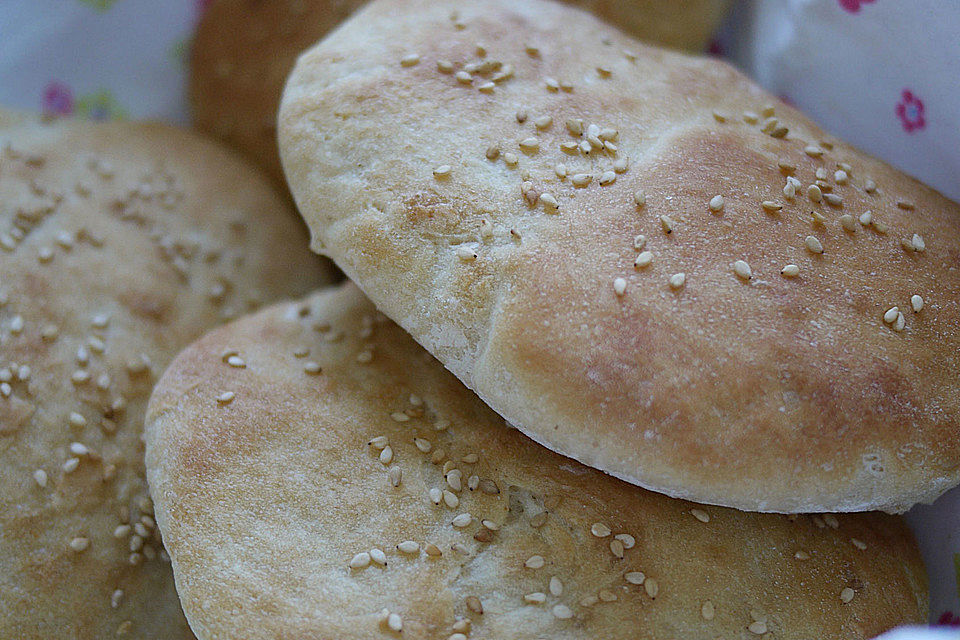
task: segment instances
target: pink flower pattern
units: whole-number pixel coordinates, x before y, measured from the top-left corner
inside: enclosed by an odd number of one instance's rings
[[[69,86],[61,82],[55,81],[51,81],[45,88],[42,95],[42,100],[41,109],[44,114],[53,115],[68,115],[74,112],[74,99],[72,91]]]
[[[840,6],[846,11],[850,13],[858,13],[862,5],[874,2],[876,0],[838,0]]]
[[[937,621],[937,625],[953,627],[960,627],[960,616],[949,611],[944,611]]]
[[[924,103],[908,89],[904,89],[901,95],[901,99],[896,108],[896,113],[901,122],[903,129],[908,133],[924,129],[926,125],[924,114]]]

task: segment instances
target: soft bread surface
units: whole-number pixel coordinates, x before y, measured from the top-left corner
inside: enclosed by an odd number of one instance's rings
[[[147,411],[147,473],[185,612],[200,640],[219,638],[391,638],[445,640],[460,632],[473,638],[657,640],[772,637],[821,640],[869,638],[896,624],[923,621],[927,605],[924,569],[910,535],[900,518],[883,514],[788,516],[700,506],[637,488],[544,449],[511,428],[397,326],[387,320],[349,283],[297,302],[281,304],[211,332],[178,356],[161,378]],[[231,367],[224,355],[237,353],[245,367]]]
[[[364,3],[360,0],[215,0],[205,11],[191,47],[190,94],[193,122],[198,129],[223,140],[263,167],[280,183],[284,180],[277,149],[276,117],[284,82],[300,53],[312,45]],[[717,0],[571,0],[571,4],[582,6],[637,36],[663,45],[701,51],[721,19],[728,2]],[[447,6],[452,13],[458,5],[452,3]]]
[[[300,221],[264,178],[228,152],[189,133],[159,125],[41,122],[27,116],[0,110],[0,637],[13,639],[191,638],[153,519],[143,463],[142,423],[147,400],[157,376],[181,348],[215,325],[279,297],[300,294],[327,281],[325,267],[310,253]]]
[[[287,85],[280,116],[280,147],[295,198],[313,233],[313,248],[330,256],[389,315],[510,422],[544,445],[631,482],[675,496],[750,510],[786,512],[900,510],[935,497],[960,481],[960,216],[957,205],[896,170],[836,140],[723,63],[648,48],[570,7],[539,1],[496,0],[461,7],[462,31],[452,26],[445,2],[378,0],[301,57]],[[475,74],[459,74],[471,62],[480,65]],[[493,81],[510,64],[513,74]]]

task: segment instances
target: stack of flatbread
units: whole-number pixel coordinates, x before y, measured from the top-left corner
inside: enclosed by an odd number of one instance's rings
[[[960,483],[960,205],[835,138],[725,64],[642,42],[578,8],[543,0],[304,2],[261,6],[216,2],[199,30],[192,91],[198,125],[246,152],[291,193],[317,252],[331,259],[350,280],[334,285],[330,264],[310,255],[284,194],[226,152],[177,130],[137,125],[96,126],[0,117],[0,221],[0,437],[5,492],[0,507],[0,636],[243,639],[573,640],[864,639],[927,616],[927,578],[915,542],[898,514]],[[695,47],[717,20],[723,4],[573,2],[661,45]],[[303,46],[278,104],[275,88]]]

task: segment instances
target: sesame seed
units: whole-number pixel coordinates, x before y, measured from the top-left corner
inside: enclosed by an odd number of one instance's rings
[[[560,85],[556,79],[549,77],[545,79],[545,85],[548,91],[556,92],[559,88]]]
[[[434,504],[439,505],[442,499],[442,491],[438,488],[432,488],[428,490],[428,495],[430,499]]]
[[[454,76],[459,83],[466,84],[470,84],[472,81],[472,75],[466,71],[460,70],[455,73]]]
[[[634,194],[634,201],[637,207],[640,208],[644,206],[646,202],[646,197],[643,191],[636,191]]]
[[[83,456],[89,454],[89,449],[83,444],[78,442],[74,442],[69,445],[69,449],[74,455],[79,456]]]
[[[470,453],[462,457],[462,462],[469,464],[475,464],[479,460],[479,456],[475,453]]]
[[[774,212],[782,210],[783,206],[780,204],[773,201],[766,200],[761,202],[762,208],[769,212]]]
[[[521,124],[525,123],[529,116],[526,109],[521,108],[516,112],[515,117],[518,123]]]
[[[828,205],[835,207],[843,207],[843,202],[842,197],[832,193],[828,193],[823,195],[823,199],[827,202]]]
[[[680,272],[670,276],[668,280],[669,286],[673,289],[679,289],[683,287],[685,283],[685,273]]]
[[[578,143],[569,141],[561,144],[560,147],[563,152],[570,154],[574,154],[578,151],[579,147]]]
[[[856,222],[853,216],[848,214],[845,214],[839,217],[839,221],[842,227],[847,231],[852,233],[856,231]]]
[[[543,557],[539,555],[534,555],[525,560],[525,567],[532,569],[540,569],[545,565],[545,561]]]
[[[446,481],[453,491],[458,492],[462,490],[462,472],[458,469],[452,469],[445,476]]]
[[[926,248],[925,242],[922,236],[915,234],[912,237],[911,242],[915,251],[920,252],[924,252]]]
[[[397,545],[397,548],[400,552],[410,554],[418,553],[420,549],[420,544],[414,541],[407,540],[402,542]]]
[[[377,548],[369,550],[369,555],[371,560],[375,563],[382,566],[387,566],[387,559],[385,553],[381,550]]]
[[[821,254],[825,251],[819,239],[813,236],[807,236],[804,241],[805,247],[811,252],[815,254]]]
[[[709,599],[703,602],[701,609],[701,615],[704,619],[709,621],[713,619],[715,615],[715,608],[713,604]]]
[[[629,534],[622,533],[615,535],[615,539],[619,540],[625,549],[630,549],[634,547],[636,542],[634,537]]]
[[[398,466],[394,466],[389,469],[388,477],[390,484],[394,487],[398,487],[402,480],[402,469]]]
[[[808,156],[817,158],[823,155],[824,151],[821,147],[814,145],[809,145],[804,148],[804,151]]]
[[[226,391],[228,392],[224,392],[217,396],[217,402],[221,404],[227,404],[231,402],[235,397],[235,393],[231,391]]]
[[[762,635],[767,633],[767,624],[763,621],[754,621],[748,626],[748,630],[752,633],[758,635]]]
[[[635,571],[627,572],[624,577],[628,583],[636,585],[642,585],[646,578],[643,572]]]
[[[477,87],[478,91],[486,93],[492,93],[497,85],[491,81],[487,81],[482,83]]]
[[[622,542],[617,539],[613,539],[610,543],[609,547],[613,555],[619,559],[624,559],[624,546]]]
[[[792,182],[788,181],[785,185],[782,190],[783,194],[786,199],[791,200],[795,197],[796,193],[796,188]]]
[[[613,170],[617,173],[625,173],[628,169],[628,160],[625,158],[618,158],[613,164]],[[610,144],[609,143],[605,143],[605,146]]]
[[[715,120],[720,123],[726,122],[726,116],[715,110],[713,112],[712,110],[712,115]]]
[[[848,179],[848,175],[846,171],[839,169],[834,174],[834,179],[837,184],[842,185],[847,183]]]
[[[751,124],[756,124],[759,120],[759,116],[755,113],[751,111],[745,111],[743,114],[743,119],[746,123]]]
[[[905,327],[905,317],[901,311],[898,315],[893,325],[893,330],[898,332],[902,331]]]
[[[667,215],[661,215],[659,219],[663,232],[670,235],[673,231],[674,221]]]
[[[509,166],[514,166],[520,161],[517,155],[513,153],[508,152],[503,154],[503,158],[505,163]]]
[[[42,469],[38,469],[33,472],[33,477],[36,483],[39,487],[44,488],[47,486],[48,478],[47,473]]]
[[[410,67],[416,65],[420,62],[420,56],[417,54],[409,54],[400,59],[401,65],[405,67]]]
[[[388,445],[379,453],[379,461],[385,466],[389,465],[393,459],[393,449]]]
[[[859,222],[864,226],[869,226],[873,221],[872,212],[869,210],[859,216]]]
[[[230,355],[226,361],[229,366],[237,368],[244,368],[246,365],[243,359],[236,355]]]
[[[456,494],[448,490],[443,490],[442,493],[443,500],[446,506],[451,509],[454,509],[458,507],[460,502]]]
[[[366,552],[359,552],[350,560],[349,564],[350,568],[355,569],[361,569],[366,567],[370,564],[371,558],[370,554]]]
[[[883,321],[888,324],[895,322],[899,314],[899,309],[897,306],[893,306],[886,311],[883,315]]]
[[[693,508],[690,512],[697,520],[703,523],[709,523],[710,519],[709,515],[703,510],[697,508]]]
[[[923,309],[924,305],[924,299],[919,295],[914,294],[910,300],[912,309],[917,313],[918,313]]]
[[[490,145],[485,152],[485,157],[491,161],[495,160],[499,157],[500,153],[500,148],[496,145]]]
[[[606,525],[600,522],[595,522],[591,527],[591,533],[595,536],[601,538],[611,535],[611,529]]]
[[[539,592],[534,592],[523,595],[524,601],[530,604],[543,604],[546,600],[546,594]]]
[[[722,210],[724,206],[725,201],[722,195],[714,195],[709,202],[709,206],[710,210],[714,212],[718,212]]]
[[[438,178],[444,178],[449,176],[452,170],[451,165],[442,165],[435,168],[433,172],[434,177]]]
[[[867,545],[863,542],[860,540],[856,538],[851,538],[851,542],[857,549],[861,550],[865,550],[867,549]]]
[[[793,173],[796,169],[796,164],[787,159],[779,159],[777,163],[778,168],[785,173]]]
[[[750,266],[745,260],[736,260],[733,265],[733,269],[736,275],[741,278],[747,280],[752,279],[752,271]]]
[[[896,204],[898,208],[906,210],[912,210],[916,207],[911,201],[903,200],[898,200]]]
[[[467,246],[462,245],[457,248],[456,253],[458,258],[463,261],[472,261],[476,259],[478,255],[474,250]]]
[[[419,450],[423,453],[429,453],[432,448],[430,441],[422,438],[414,437],[414,443],[418,450]]]
[[[384,449],[388,444],[388,440],[387,436],[382,435],[372,438],[367,444],[379,450]]]
[[[659,586],[657,581],[653,578],[647,578],[644,582],[644,588],[648,596],[655,599],[659,592]]]
[[[66,460],[62,465],[62,470],[66,473],[70,473],[77,469],[79,462],[78,458],[73,457]]]
[[[808,560],[810,557],[809,553],[806,552],[802,550],[798,550],[794,555],[795,559],[803,561]]]
[[[582,173],[572,175],[571,180],[572,184],[576,187],[585,187],[592,181],[592,177],[590,174]]]
[[[599,182],[601,186],[606,186],[614,183],[616,179],[616,173],[613,171],[606,171],[599,177]]]
[[[864,191],[869,194],[874,193],[877,189],[877,183],[873,180],[869,178],[865,180],[864,187]]]
[[[822,191],[816,184],[808,186],[807,191],[807,195],[809,199],[815,202],[821,202],[823,199],[823,195]]]
[[[625,279],[621,277],[616,277],[613,282],[613,287],[616,295],[620,296],[624,295],[627,285],[627,283]]]
[[[557,604],[552,608],[552,612],[555,617],[559,619],[569,619],[573,617],[573,613],[571,609],[565,605],[561,604]]]
[[[551,594],[558,597],[562,595],[563,591],[563,584],[561,580],[555,576],[551,576],[549,583],[549,590]]]
[[[387,626],[393,631],[398,632],[402,632],[403,624],[402,619],[400,615],[396,613],[390,613],[387,618]]]
[[[471,596],[466,597],[465,602],[468,610],[474,613],[479,614],[483,614],[483,607],[481,601],[475,596]]]
[[[539,150],[539,140],[535,137],[529,137],[520,141],[519,145],[522,150],[529,153]]]
[[[461,528],[467,527],[472,521],[472,515],[468,513],[463,513],[456,516],[451,522],[454,527]]]
[[[840,595],[840,600],[846,604],[851,602],[855,598],[855,593],[853,589],[849,587],[846,587],[841,590]]]
[[[558,201],[552,194],[548,193],[544,193],[540,195],[539,199],[544,202],[546,211],[556,212],[558,208]]]
[[[566,177],[567,173],[567,169],[564,163],[557,163],[554,167],[554,171],[557,177],[562,180]]]
[[[549,128],[552,123],[552,117],[548,115],[537,118],[534,122],[536,128],[541,130]]]
[[[443,73],[448,74],[452,73],[454,69],[454,65],[450,61],[444,60],[437,60],[437,68],[439,72]]]
[[[70,548],[76,552],[81,552],[85,550],[89,547],[90,541],[88,538],[82,537],[75,537],[69,541]]]

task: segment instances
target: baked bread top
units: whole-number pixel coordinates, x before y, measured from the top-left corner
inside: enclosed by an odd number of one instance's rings
[[[0,110],[0,638],[192,638],[174,590],[171,570],[156,529],[143,466],[142,421],[148,397],[157,376],[179,350],[209,328],[281,296],[296,295],[328,281],[326,265],[310,254],[300,221],[264,178],[226,150],[169,126],[124,123],[42,122],[30,116]]]
[[[159,524],[172,559],[179,594],[192,627],[200,639],[396,638],[440,640],[469,638],[654,640],[775,637],[782,639],[865,640],[897,624],[923,621],[927,610],[925,573],[912,538],[900,518],[883,514],[788,516],[700,506],[640,489],[544,449],[511,428],[349,284],[294,302],[280,304],[209,333],[178,356],[159,381],[147,413],[147,467]],[[231,354],[243,359],[242,369],[224,361]]]
[[[301,57],[287,85],[280,116],[280,146],[293,194],[313,233],[313,248],[332,257],[372,300],[505,418],[543,445],[636,484],[678,497],[750,510],[787,512],[900,510],[935,497],[960,481],[960,213],[958,206],[915,180],[837,140],[722,62],[649,48],[581,12],[549,2],[494,0],[462,7],[455,23],[444,2],[377,0]]]
[[[189,90],[193,123],[199,130],[222,140],[264,168],[278,183],[285,184],[277,150],[276,117],[284,83],[298,56],[363,4],[364,0],[217,0],[206,8],[192,42]],[[583,7],[634,35],[667,46],[702,51],[711,35],[720,23],[729,2],[723,0],[570,0],[571,4]]]

